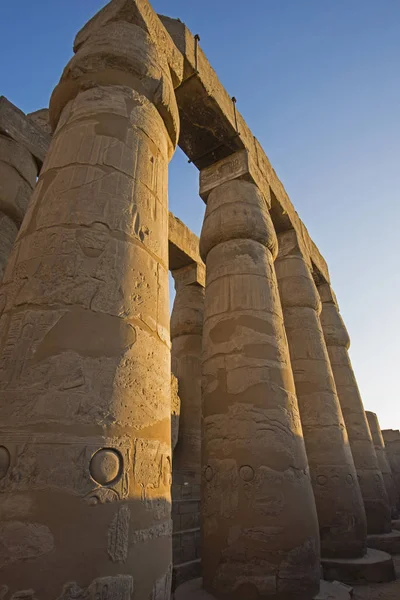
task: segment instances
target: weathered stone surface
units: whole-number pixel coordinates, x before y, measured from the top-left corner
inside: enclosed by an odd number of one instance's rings
[[[390,533],[380,534],[371,534],[367,536],[367,543],[369,548],[372,548],[386,552],[390,554],[400,554],[400,531],[393,529]]]
[[[38,523],[46,533],[38,542],[38,552],[28,560],[22,555],[2,568],[1,579],[12,594],[31,588],[38,600],[55,600],[66,582],[79,581],[64,591],[63,598],[97,597],[124,600],[132,596],[132,586],[119,588],[119,583],[134,580],[135,597],[145,600],[168,600],[171,582],[171,431],[167,175],[169,159],[174,146],[162,116],[143,91],[155,83],[146,79],[150,69],[164,77],[165,88],[171,89],[170,100],[174,105],[172,82],[154,66],[157,59],[145,32],[130,24],[132,39],[126,40],[126,29],[115,22],[111,30],[116,39],[104,37],[105,63],[115,50],[117,64],[125,47],[128,67],[134,61],[151,61],[143,68],[141,84],[134,87],[130,71],[126,79],[121,64],[107,85],[97,85],[95,69],[83,85],[93,49],[92,69],[101,67],[96,39],[87,41],[65,71],[60,87],[77,84],[77,94],[56,94],[51,111],[61,115],[41,174],[8,264],[1,290],[0,351],[0,439],[10,458],[0,482],[0,512],[4,523],[23,522],[27,533]],[[100,574],[104,577],[104,586],[90,587]],[[20,545],[19,537],[9,543]]]
[[[183,83],[175,90],[179,109],[181,129],[179,145],[193,163],[201,170],[238,151],[246,149],[253,163],[262,175],[265,183],[259,189],[263,193],[270,188],[272,202],[271,215],[277,230],[294,228],[303,253],[310,265],[314,266],[322,276],[323,280],[329,282],[329,272],[325,261],[311,239],[305,226],[302,222],[260,144],[249,128],[239,111],[235,113],[232,99],[222,85],[199,45],[197,52],[197,61],[195,48],[196,43],[193,35],[182,21],[159,15],[160,18],[184,59]]]
[[[349,356],[348,349],[350,342],[348,334],[338,308],[336,299],[329,285],[325,284],[318,287],[322,303],[321,322],[343,415],[362,494],[367,518],[368,534],[387,533],[391,532],[391,513],[388,497],[380,469],[367,419],[358,387]]]
[[[44,108],[27,114],[27,117],[43,130],[47,134],[51,136],[52,132],[49,119],[49,112],[48,108]]]
[[[44,161],[46,155],[50,144],[50,136],[45,133],[41,127],[39,127],[20,110],[3,96],[0,96],[0,133],[9,137],[20,144],[32,154],[40,167]]]
[[[360,489],[338,398],[320,321],[321,303],[317,289],[308,266],[299,248],[295,232],[291,230],[278,235],[279,252],[275,265],[297,396],[301,421],[317,509],[320,531],[322,557],[361,557],[366,549],[366,518]]]
[[[178,381],[177,377],[173,374],[171,374],[171,443],[172,451],[174,451],[178,440],[179,434],[180,418],[181,404],[178,389]]]
[[[197,273],[196,277],[201,277],[200,282],[204,288],[205,280],[204,264],[201,259],[199,251],[199,238],[187,228],[184,223],[170,212],[169,215],[169,230],[168,234],[169,240],[169,269],[173,271],[186,267],[192,266],[193,264],[197,265]],[[200,276],[201,270],[204,273]],[[192,272],[189,269],[188,273]]]
[[[220,598],[265,598],[275,596],[289,599],[313,597],[319,588],[319,554],[318,525],[309,474],[273,262],[277,248],[277,241],[264,198],[253,183],[235,179],[216,187],[209,195],[200,244],[201,254],[206,263],[206,290],[203,341],[202,545],[202,569],[205,589]]]
[[[325,579],[332,581],[337,580],[350,585],[360,585],[368,583],[380,583],[394,581],[396,577],[393,561],[391,556],[385,552],[369,548],[367,552],[362,558],[350,559],[322,559],[322,566]]]
[[[396,519],[398,515],[398,510],[397,506],[398,500],[396,487],[387,455],[386,454],[385,444],[380,427],[378,418],[376,414],[370,411],[366,411],[368,421],[380,469],[382,473],[385,486],[390,502],[392,514],[392,519]]]
[[[180,583],[193,573],[193,568],[182,568],[183,564],[198,560],[200,553],[200,510],[199,505],[201,462],[201,370],[202,335],[204,303],[204,265],[199,273],[199,265],[193,264],[171,272],[175,281],[176,293],[171,317],[172,369],[178,380],[181,405],[179,431],[179,440],[173,456],[173,483],[172,488],[173,506],[172,510],[174,530],[173,547],[174,569],[174,584]]]
[[[382,434],[384,441],[387,455],[391,469],[396,489],[397,503],[397,508],[400,513],[400,430],[383,430]]]
[[[0,212],[0,281],[2,280],[7,263],[15,240],[18,232],[18,228],[14,220],[8,217],[7,215]],[[5,296],[0,294],[0,305],[1,309],[4,308]]]
[[[169,67],[173,79],[174,85],[179,85],[183,77],[183,58],[181,54],[177,49],[169,34],[147,0],[112,0],[89,21],[81,30],[77,35],[74,42],[74,50],[75,52],[91,37],[101,28],[113,22],[124,22],[131,23],[138,26],[148,34],[156,45],[158,54],[163,57]]]

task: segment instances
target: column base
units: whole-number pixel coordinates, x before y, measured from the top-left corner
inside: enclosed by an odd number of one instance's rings
[[[202,578],[198,578],[186,582],[178,587],[175,592],[174,600],[217,600],[214,596],[205,591],[202,587]],[[315,596],[313,600],[351,600],[352,590],[353,589],[337,581],[329,582],[321,580],[320,592]]]
[[[371,548],[392,554],[400,554],[400,530],[393,530],[392,532],[383,534],[373,534],[367,535],[367,546]]]
[[[350,585],[359,585],[371,583],[380,583],[394,581],[396,577],[394,565],[392,557],[388,553],[367,547],[367,552],[364,556],[359,558],[345,559],[336,558],[328,559],[321,559],[324,578],[330,581],[338,580]]]
[[[392,528],[396,530],[400,530],[400,519],[394,519],[396,520],[392,520]]]

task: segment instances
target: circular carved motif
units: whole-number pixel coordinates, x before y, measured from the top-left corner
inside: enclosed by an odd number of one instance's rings
[[[245,466],[240,467],[239,473],[242,480],[246,481],[246,482],[250,481],[254,479],[254,471],[252,467],[248,465],[243,465]]]
[[[90,474],[95,481],[101,485],[108,485],[114,482],[118,477],[122,469],[122,459],[119,453],[113,449],[108,448],[104,448],[97,451],[93,456],[90,463]]]
[[[204,473],[206,481],[211,481],[211,478],[212,480],[214,474],[213,470],[211,466],[207,466]]]
[[[327,477],[323,475],[319,475],[317,478],[317,483],[322,486],[326,485],[327,481]]]
[[[4,477],[5,477],[6,474],[10,465],[10,456],[9,452],[6,447],[2,446],[0,446],[0,479]]]

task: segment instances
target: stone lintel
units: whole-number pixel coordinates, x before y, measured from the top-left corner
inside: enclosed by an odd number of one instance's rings
[[[181,85],[175,90],[180,114],[180,134],[179,145],[188,157],[200,170],[233,153],[242,149],[247,149],[266,183],[259,189],[266,189],[268,184],[279,208],[277,214],[284,215],[287,222],[296,230],[303,255],[308,257],[308,263],[313,262],[324,281],[330,282],[327,264],[311,238],[304,224],[299,217],[282,184],[275,172],[261,145],[237,109],[236,116],[232,99],[219,80],[217,75],[211,66],[201,48],[201,43],[196,47],[196,39],[182,21],[159,15],[161,20],[184,58],[184,79]],[[280,231],[275,222],[274,214],[271,214],[276,230]],[[236,106],[240,107],[240,97]]]
[[[269,188],[258,169],[250,153],[246,150],[241,150],[224,158],[200,171],[200,196],[206,202],[211,191],[222,184],[235,179],[243,179],[253,183],[257,186],[267,202],[268,208],[271,206],[271,202]]]
[[[148,0],[112,0],[91,19],[86,24],[76,35],[73,48],[75,53],[81,47],[94,32],[111,22],[120,21],[125,21],[137,25],[149,34],[157,48],[159,54],[164,56],[169,66],[174,86],[178,86],[181,82],[183,78],[184,60],[182,55],[179,51],[156,13],[151,6]]]
[[[172,271],[188,266],[194,263],[205,266],[200,256],[199,247],[199,238],[179,219],[169,212],[169,269]]]
[[[4,96],[0,96],[0,132],[6,135],[26,148],[33,156],[38,164],[39,169],[42,165],[50,144],[51,138],[42,128],[38,126]]]
[[[175,283],[175,289],[181,288],[181,287],[189,285],[194,285],[198,284],[202,287],[205,287],[205,264],[193,263],[189,265],[175,270],[171,270],[171,273],[174,279]]]

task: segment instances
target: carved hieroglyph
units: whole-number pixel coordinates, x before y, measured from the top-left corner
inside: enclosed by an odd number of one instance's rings
[[[116,579],[129,575],[129,586],[105,586],[95,598],[128,600],[133,590],[139,600],[168,600],[171,580],[171,534],[170,501],[171,468],[167,170],[179,132],[177,110],[169,69],[144,28],[120,20],[93,29],[67,66],[52,98],[50,109],[52,124],[57,125],[52,143],[7,268],[1,290],[0,353],[0,442],[0,511],[5,531],[1,537],[0,580],[12,593],[30,589],[38,600],[53,600],[62,594],[63,586],[71,581],[84,591],[97,577]]]
[[[323,557],[361,557],[366,548],[366,517],[353,459],[338,398],[320,321],[321,301],[310,270],[300,250],[295,230],[291,230],[278,234],[279,253],[275,265],[297,396],[305,443],[316,503],[321,537],[321,553]]]
[[[367,518],[368,534],[385,533],[391,532],[391,514],[388,497],[383,480],[362,401],[348,352],[350,341],[349,336],[343,321],[333,291],[327,283],[318,287],[322,303],[321,322],[343,415],[345,421],[351,449],[358,476]]]
[[[392,472],[386,452],[385,444],[377,415],[370,411],[366,411],[366,413],[376,453],[388,496],[389,497],[392,514],[392,518],[395,519],[398,517],[397,498],[396,488]]]
[[[38,171],[38,166],[30,152],[17,142],[10,138],[0,134],[0,251],[0,282],[3,275],[5,267],[24,215],[35,184]]]
[[[319,547],[316,511],[310,480],[273,262],[277,249],[276,237],[265,199],[253,182],[235,179],[216,186],[209,194],[200,245],[202,257],[206,264],[206,285],[203,342],[203,428],[202,465],[202,568],[205,589],[217,597],[231,599],[281,597],[287,599],[312,598],[319,588]],[[232,174],[234,178],[236,167],[233,163]]]

